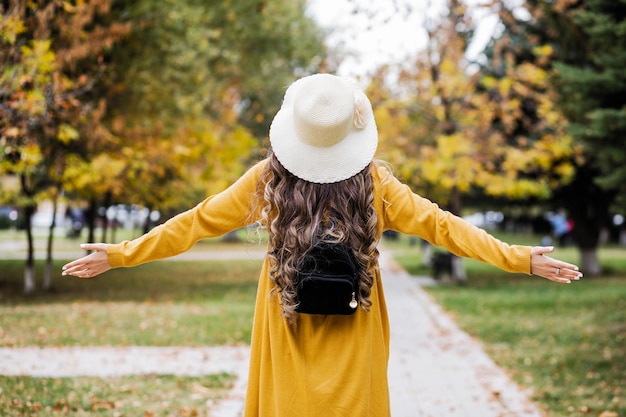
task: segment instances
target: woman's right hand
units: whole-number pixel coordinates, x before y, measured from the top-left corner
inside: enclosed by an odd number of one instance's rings
[[[531,248],[531,273],[558,283],[569,283],[573,280],[579,280],[583,274],[581,273],[576,265],[551,258],[546,254],[554,252],[554,247],[547,247],[537,246]]]
[[[80,247],[87,251],[93,251],[90,254],[70,262],[62,267],[62,275],[69,275],[85,279],[86,278],[92,278],[111,269],[108,259],[107,252],[107,244],[101,243],[93,243],[89,244],[81,244]]]

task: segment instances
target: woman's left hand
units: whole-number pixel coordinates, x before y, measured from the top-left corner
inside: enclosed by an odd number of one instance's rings
[[[583,276],[576,265],[554,259],[545,255],[554,251],[554,247],[545,247],[537,246],[531,248],[531,274],[543,277],[552,281],[560,283],[569,283],[573,280],[579,280]]]
[[[92,251],[92,253],[68,263],[62,267],[62,275],[70,275],[82,278],[92,278],[111,269],[107,254],[107,245],[102,243],[93,243],[89,244],[82,244],[81,248],[88,251]]]

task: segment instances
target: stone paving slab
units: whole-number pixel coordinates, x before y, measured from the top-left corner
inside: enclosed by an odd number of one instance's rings
[[[248,370],[249,346],[187,347],[134,347],[54,347],[46,348],[30,347],[14,349],[10,348],[0,348],[0,375],[27,375],[37,377],[58,377],[91,376],[101,377],[152,374],[163,374],[197,376],[226,372],[236,374],[242,373],[242,369]]]

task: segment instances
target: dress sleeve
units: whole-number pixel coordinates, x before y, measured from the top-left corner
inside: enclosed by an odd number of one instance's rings
[[[383,228],[421,237],[434,245],[444,247],[457,256],[473,258],[496,266],[506,271],[530,274],[530,251],[531,247],[507,244],[490,235],[484,230],[479,228],[447,211],[440,209],[438,205],[412,192],[408,186],[402,183],[385,168],[381,167],[377,170],[380,196],[382,202]]]
[[[143,263],[176,255],[188,250],[200,239],[219,236],[245,226],[250,222],[252,206],[252,199],[256,191],[258,180],[267,163],[263,161],[254,166],[228,188],[220,193],[209,197],[193,208],[177,215],[138,238],[131,241],[124,241],[118,244],[110,244],[107,248],[107,253],[110,265],[114,268],[139,265]]]

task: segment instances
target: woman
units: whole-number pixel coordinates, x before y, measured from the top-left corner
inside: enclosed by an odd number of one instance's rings
[[[378,136],[370,102],[354,82],[328,74],[317,74],[298,80],[287,89],[282,105],[270,128],[271,153],[226,190],[207,199],[194,208],[175,217],[137,239],[116,244],[86,244],[82,248],[95,252],[63,266],[63,273],[87,279],[116,267],[127,267],[178,254],[188,249],[199,239],[215,236],[255,223],[268,230],[269,243],[259,282],[251,344],[251,354],[245,416],[390,416],[386,365],[389,352],[389,324],[378,262],[377,244],[384,230],[390,229],[419,236],[460,256],[471,257],[497,266],[507,271],[537,275],[559,283],[568,283],[582,276],[576,266],[546,256],[553,248],[508,245],[413,193],[384,167],[373,160]],[[357,272],[353,314],[309,314],[301,311],[300,292],[301,274],[311,249],[321,244],[349,247]]]

